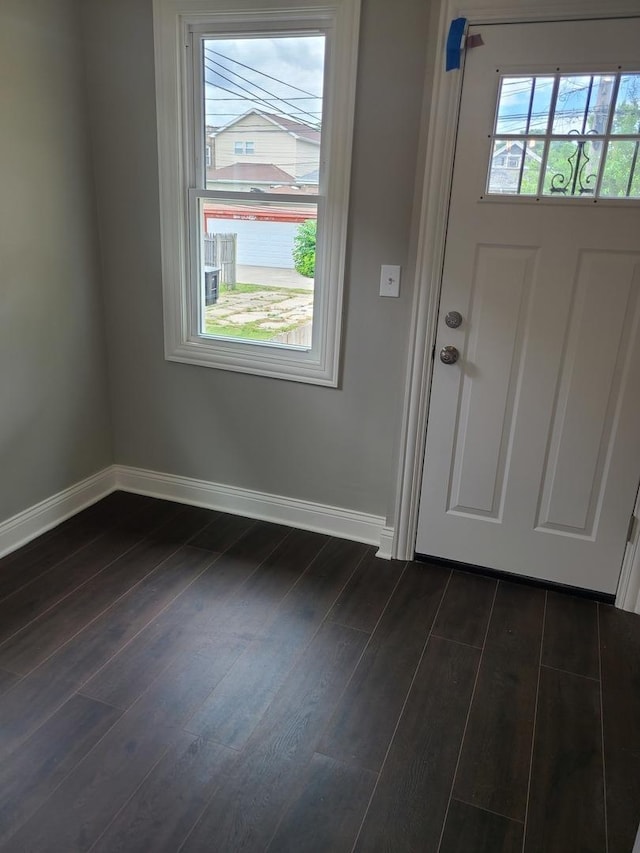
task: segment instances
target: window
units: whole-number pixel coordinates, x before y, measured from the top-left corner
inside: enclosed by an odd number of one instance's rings
[[[501,76],[486,193],[541,197],[608,199],[640,199],[640,73],[617,72]],[[507,155],[505,168],[504,152],[515,149],[516,138],[519,156]]]
[[[154,0],[162,226],[162,250],[166,357],[171,360],[333,386],[337,385],[355,75],[359,0],[304,0],[293,5],[283,0],[254,0],[254,8],[239,10],[234,0],[211,0],[208,12],[204,0]],[[210,168],[212,145],[215,149],[215,168]]]
[[[251,141],[244,142],[240,141],[234,141],[234,154],[255,154],[255,144]],[[236,103],[241,103],[249,99],[245,96],[244,96],[236,100]],[[210,101],[215,100],[211,98],[207,98],[204,100]]]

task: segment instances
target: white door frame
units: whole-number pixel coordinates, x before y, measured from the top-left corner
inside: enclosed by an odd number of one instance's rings
[[[421,203],[418,210],[416,271],[409,341],[409,354],[406,374],[396,489],[397,503],[393,527],[392,557],[411,560],[414,556],[424,449],[425,445],[438,309],[441,287],[451,183],[462,82],[462,70],[445,72],[445,44],[450,23],[454,18],[465,17],[470,25],[497,23],[516,23],[640,16],[639,0],[561,0],[548,4],[533,3],[529,0],[465,0],[441,0],[433,82],[428,76],[426,83],[431,89],[431,105],[424,119],[428,128]],[[640,537],[637,530],[627,548],[616,601],[617,606],[640,612]]]

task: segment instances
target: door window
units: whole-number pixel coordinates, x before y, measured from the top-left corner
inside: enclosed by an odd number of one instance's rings
[[[640,199],[640,73],[611,73],[548,74],[523,76],[502,75],[500,81],[487,181],[487,194],[492,195],[512,195],[536,197],[627,199]]]

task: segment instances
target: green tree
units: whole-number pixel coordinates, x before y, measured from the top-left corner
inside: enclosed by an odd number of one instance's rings
[[[609,144],[603,177],[601,195],[611,197],[624,197],[629,195],[636,197],[640,194],[640,183],[639,140],[618,140],[614,138]],[[614,120],[614,132],[622,134],[638,134],[640,130],[640,93],[635,79],[628,93],[629,99],[618,107]],[[629,186],[634,160],[636,164],[631,186]]]
[[[599,141],[587,141],[583,151],[590,159],[581,175],[587,186],[595,188],[599,168],[603,167],[600,195],[604,197],[617,198],[640,195],[640,162],[636,165],[631,186],[629,184],[634,166],[634,160],[638,160],[638,140],[618,140],[615,135],[622,134],[636,135],[640,130],[640,77],[634,76],[625,80],[624,100],[619,99],[614,114],[611,140],[605,146]],[[545,188],[549,186],[550,176],[559,173],[565,176],[568,182],[571,169],[568,159],[576,150],[576,143],[552,143],[549,155]],[[603,133],[606,129],[606,121],[597,118],[594,113],[590,120],[590,129]],[[591,173],[594,177],[589,181],[585,180]],[[606,108],[603,117],[606,119]]]
[[[316,219],[307,219],[298,226],[294,237],[293,256],[294,266],[297,272],[302,275],[309,278],[313,278],[315,274],[316,241],[317,223]]]

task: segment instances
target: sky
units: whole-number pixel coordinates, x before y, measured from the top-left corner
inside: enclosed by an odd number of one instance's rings
[[[560,80],[552,129],[552,133],[585,132],[591,130],[606,131],[606,121],[614,90],[615,75],[611,74],[596,75],[563,75]],[[496,133],[525,133],[532,88],[532,77],[503,77]],[[530,134],[545,133],[553,92],[554,77],[538,76],[531,111],[532,120],[529,129]],[[633,99],[637,92],[640,75],[622,74],[617,100],[617,108]],[[614,117],[614,133],[616,130],[616,122]]]
[[[324,55],[324,36],[287,36],[274,38],[210,39],[205,40],[205,89],[207,124],[220,127],[252,108],[286,115],[312,125],[318,125],[321,120]]]

